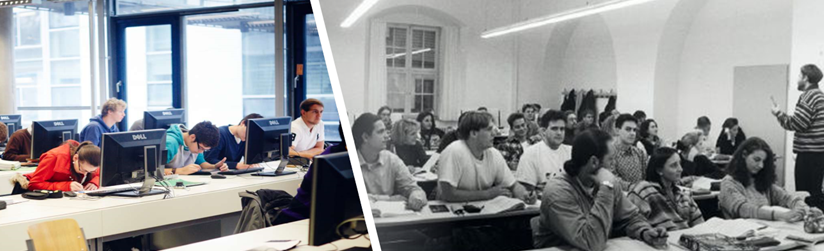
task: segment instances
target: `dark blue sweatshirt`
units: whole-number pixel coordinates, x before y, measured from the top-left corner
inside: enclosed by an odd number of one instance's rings
[[[218,146],[212,148],[208,151],[205,152],[205,160],[209,163],[217,163],[225,157],[226,159],[226,163],[230,169],[236,169],[236,166],[243,156],[245,151],[245,141],[237,142],[229,129],[229,125],[219,127],[220,140]]]
[[[107,133],[119,132],[119,129],[116,124],[109,128],[106,127],[106,125],[102,119],[101,115],[98,115],[90,119],[90,123],[82,130],[79,136],[79,142],[90,141],[96,145],[96,146],[100,147],[102,138],[102,134]]]

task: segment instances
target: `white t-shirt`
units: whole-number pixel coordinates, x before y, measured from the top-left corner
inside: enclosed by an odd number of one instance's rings
[[[552,150],[545,142],[541,141],[525,149],[520,159],[518,167],[515,172],[515,176],[518,181],[534,186],[541,186],[545,184],[549,178],[556,176],[564,172],[563,169],[564,163],[571,158],[571,146],[561,144],[557,150]]]
[[[439,182],[446,182],[458,189],[478,191],[488,189],[500,184],[506,187],[512,186],[516,181],[508,167],[506,161],[498,150],[494,148],[489,148],[483,152],[483,159],[479,160],[473,156],[465,141],[461,140],[457,140],[449,145],[440,155],[438,174]]]
[[[308,127],[301,117],[291,122],[291,132],[295,134],[295,138],[291,145],[299,152],[308,150],[314,148],[318,141],[325,141],[324,134],[324,125],[322,121],[315,125],[312,130]]]

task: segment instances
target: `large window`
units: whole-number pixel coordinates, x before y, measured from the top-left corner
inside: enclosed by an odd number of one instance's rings
[[[88,26],[78,25],[88,22],[88,14],[65,10],[83,8],[83,3],[66,3],[58,10],[45,5],[45,8],[17,7],[13,9],[14,17],[12,27],[14,35],[14,86],[16,95],[15,100],[17,109],[14,113],[22,115],[24,127],[28,127],[32,121],[59,119],[78,119],[80,129],[88,123],[90,117],[89,109],[91,97],[89,86],[89,75]],[[73,8],[69,5],[78,5]]]
[[[276,117],[275,84],[275,60],[274,7],[244,9],[234,12],[186,16],[186,70],[188,90],[187,106],[189,113],[189,121],[194,122],[209,120],[218,125],[236,124],[247,114],[258,113],[266,117]]]
[[[393,108],[393,112],[406,113],[416,113],[435,110],[439,78],[439,28],[410,25],[390,24],[387,31],[386,40],[387,92],[389,106]]]
[[[340,124],[339,113],[336,107],[335,100],[330,81],[323,52],[321,45],[318,31],[313,14],[308,14],[305,19],[306,25],[305,31],[306,79],[306,88],[307,98],[315,98],[321,100],[324,104],[324,112],[322,118],[325,126],[324,128],[326,141],[340,141],[341,137],[338,130]]]

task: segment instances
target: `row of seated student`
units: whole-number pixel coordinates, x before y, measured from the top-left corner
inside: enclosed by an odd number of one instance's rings
[[[539,125],[543,141],[527,147],[514,174],[500,152],[492,146],[494,128],[492,116],[487,113],[474,111],[461,114],[457,131],[459,138],[443,150],[438,161],[438,187],[434,199],[451,202],[459,202],[489,200],[498,196],[509,196],[533,204],[538,197],[542,201],[534,232],[534,247],[568,245],[586,250],[603,250],[611,233],[618,232],[653,246],[666,243],[665,232],[692,227],[703,222],[703,216],[689,192],[678,187],[700,175],[719,177],[719,168],[700,174],[689,174],[685,167],[685,159],[702,155],[690,156],[703,132],[689,132],[679,146],[680,150],[665,146],[653,149],[649,158],[635,146],[636,118],[629,114],[620,114],[614,118],[614,132],[591,128],[577,134],[570,146],[562,144],[567,120],[563,112],[551,110],[542,115]],[[754,218],[768,220],[800,221],[808,212],[821,216],[819,208],[810,208],[801,197],[789,193],[776,184],[775,155],[767,143],[758,137],[752,137],[737,144],[725,173],[720,173],[721,185],[718,204],[726,218]],[[385,148],[389,139],[384,122],[376,115],[365,113],[356,119],[352,129],[370,201],[389,200],[405,200],[409,209],[420,210],[428,203],[424,192],[417,184],[403,160]],[[790,209],[787,213],[768,206],[778,206]]]
[[[68,140],[64,144],[41,155],[37,169],[32,173],[16,177],[14,194],[27,190],[37,190],[41,189],[71,191],[94,190],[99,189],[100,144],[103,133],[119,132],[116,124],[125,117],[126,102],[111,98],[102,105],[101,114],[91,119],[89,124],[80,132],[80,141]],[[166,130],[166,146],[168,163],[165,164],[165,174],[189,175],[202,169],[211,170],[245,169],[253,166],[240,162],[244,152],[247,120],[263,117],[253,113],[243,118],[237,126],[228,125],[218,128],[208,121],[200,122],[189,128],[181,124],[173,124]],[[316,99],[307,99],[301,103],[301,117],[291,122],[291,130],[294,138],[289,155],[310,158],[324,152],[324,133],[322,120],[323,103]],[[31,135],[31,128],[19,130],[13,133],[6,147],[3,159],[24,162],[30,157]]]

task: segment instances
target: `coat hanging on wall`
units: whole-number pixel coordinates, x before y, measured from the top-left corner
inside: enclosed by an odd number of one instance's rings
[[[583,98],[582,97],[581,105],[578,110],[578,114],[579,120],[585,116],[585,111],[590,110],[593,112],[593,115],[597,115],[596,100],[595,94],[593,90],[589,90]]]
[[[564,96],[564,100],[562,104],[561,103],[560,111],[575,111],[576,101],[577,98],[575,90],[572,90]]]
[[[617,96],[610,96],[607,104],[605,107],[603,112],[599,114],[598,118],[599,120],[599,124],[603,123],[603,122],[610,114],[616,108]]]

